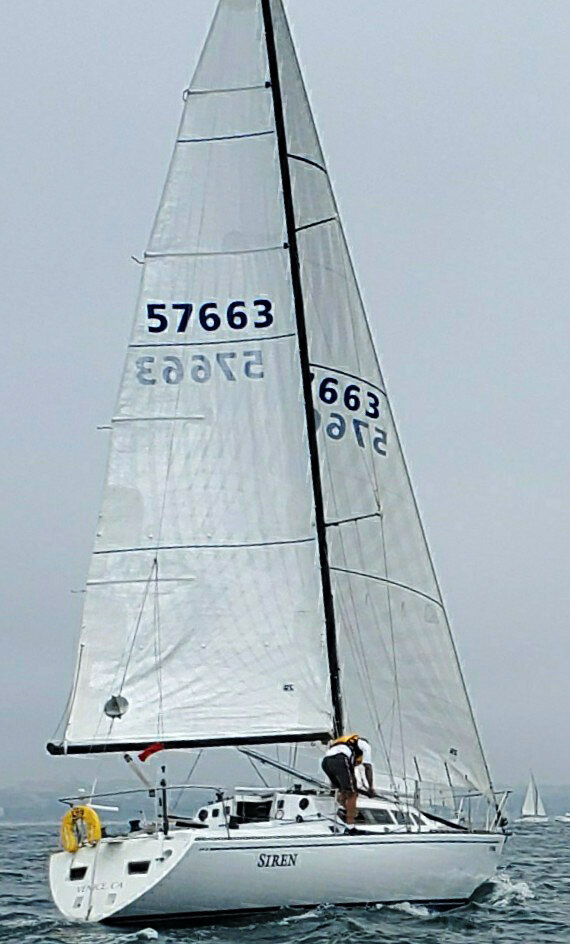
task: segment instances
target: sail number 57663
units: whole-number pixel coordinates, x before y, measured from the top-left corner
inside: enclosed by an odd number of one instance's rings
[[[259,298],[253,301],[251,306],[247,306],[245,301],[241,300],[232,301],[220,309],[217,301],[209,301],[197,306],[190,302],[170,303],[148,303],[146,307],[148,333],[158,334],[174,328],[176,334],[184,334],[192,324],[198,324],[204,331],[213,332],[226,326],[234,330],[242,330],[250,326],[257,329],[269,328],[274,323],[273,305],[271,299]]]

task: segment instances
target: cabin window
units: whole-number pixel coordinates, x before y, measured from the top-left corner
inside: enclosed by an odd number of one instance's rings
[[[270,812],[272,800],[266,801],[241,801],[236,804],[236,818],[238,822],[261,822],[268,821],[270,817]]]
[[[128,863],[128,874],[144,874],[148,873],[150,866],[150,860],[141,860],[137,861],[132,861]]]
[[[394,810],[393,815],[395,816],[396,820],[399,825],[416,825],[410,814],[406,811],[398,810]]]
[[[277,803],[277,809],[282,810],[284,809],[284,801],[283,799],[279,799]]]
[[[299,802],[299,808],[302,810],[306,810],[309,805],[309,801],[308,798],[304,797]]]
[[[201,809],[198,814],[198,819],[203,822],[208,818],[208,810],[206,809]]]
[[[220,812],[219,808],[214,808],[211,812],[212,819],[213,818],[218,818],[220,813]]]
[[[389,810],[385,809],[363,809],[358,811],[357,822],[362,822],[371,825],[387,825],[394,826],[394,821]]]
[[[87,871],[87,867],[71,867],[69,874],[69,881],[79,881],[85,878]]]

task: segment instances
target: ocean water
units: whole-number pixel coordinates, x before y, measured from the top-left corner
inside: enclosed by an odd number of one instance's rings
[[[57,827],[42,825],[0,826],[0,942],[23,944],[118,944],[155,939],[163,944],[286,944],[382,944],[539,944],[570,944],[570,827],[553,822],[547,826],[517,827],[509,842],[497,880],[480,900],[454,912],[439,916],[422,907],[410,906],[346,908],[331,906],[304,912],[280,912],[270,917],[235,919],[215,924],[163,929],[148,928],[135,931],[96,925],[75,925],[61,918],[50,900],[47,881],[48,852],[57,844]]]

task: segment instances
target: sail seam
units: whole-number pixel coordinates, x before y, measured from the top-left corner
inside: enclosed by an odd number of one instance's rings
[[[128,417],[112,417],[112,423],[139,422],[162,421],[201,421],[205,419],[204,414],[199,416],[150,416]]]
[[[270,87],[266,84],[257,84],[249,86],[227,88],[196,90],[186,89],[185,92],[187,96],[196,95],[221,94],[246,91],[259,90],[264,90]]]
[[[85,586],[129,585],[134,584],[147,583],[146,578],[133,578],[135,579],[123,580],[88,580]],[[198,579],[194,576],[188,577],[166,578],[160,578],[156,581],[158,584],[163,583],[174,583],[192,581]]]
[[[367,386],[372,387],[380,392],[382,395],[387,396],[386,391],[381,387],[360,376],[323,364],[311,362],[311,366],[342,375],[359,381]]]
[[[272,341],[296,337],[294,333],[286,334],[268,337],[242,338],[230,338],[223,340],[196,342],[175,342],[133,343],[129,344],[129,348],[144,348],[189,347],[199,347],[217,345],[231,345],[239,343],[243,343],[256,344],[262,342]]]
[[[214,251],[180,252],[159,252],[147,251],[143,254],[145,259],[165,258],[196,257],[222,256],[233,255],[241,255],[264,252],[270,252],[284,249],[283,244],[275,246],[259,247],[248,249],[224,250]]]
[[[311,228],[329,223],[335,221],[339,218],[337,216],[333,216],[328,218],[316,221],[296,227],[296,232],[300,232]]]
[[[328,175],[327,168],[315,161],[305,157],[298,155],[288,153],[288,158],[295,160],[305,163],[314,167],[320,170],[324,173]]]
[[[177,144],[196,143],[205,143],[240,139],[244,139],[270,135],[276,134],[275,133],[274,129],[264,130],[264,131],[221,136],[198,138],[177,138]]]
[[[336,572],[359,576],[376,581],[405,590],[422,597],[444,610],[442,602],[419,590],[399,582],[386,578],[346,568],[342,568],[332,565],[330,569]]]
[[[302,544],[315,542],[316,538],[313,536],[305,538],[276,541],[235,543],[213,544],[195,544],[148,546],[150,547],[136,547],[100,550],[94,550],[93,555],[100,555],[139,552],[151,552],[169,550],[202,549],[231,549],[248,548],[267,547]]]
[[[351,523],[356,523],[360,521],[368,520],[381,517],[381,513],[377,511],[372,513],[356,516],[329,522],[326,522],[326,527],[338,527],[344,524]]]

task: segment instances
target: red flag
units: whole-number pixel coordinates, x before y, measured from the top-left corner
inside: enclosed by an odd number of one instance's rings
[[[138,759],[142,762],[144,762],[150,757],[156,753],[164,750],[164,744],[156,742],[152,744],[145,748],[142,752],[138,754]]]

